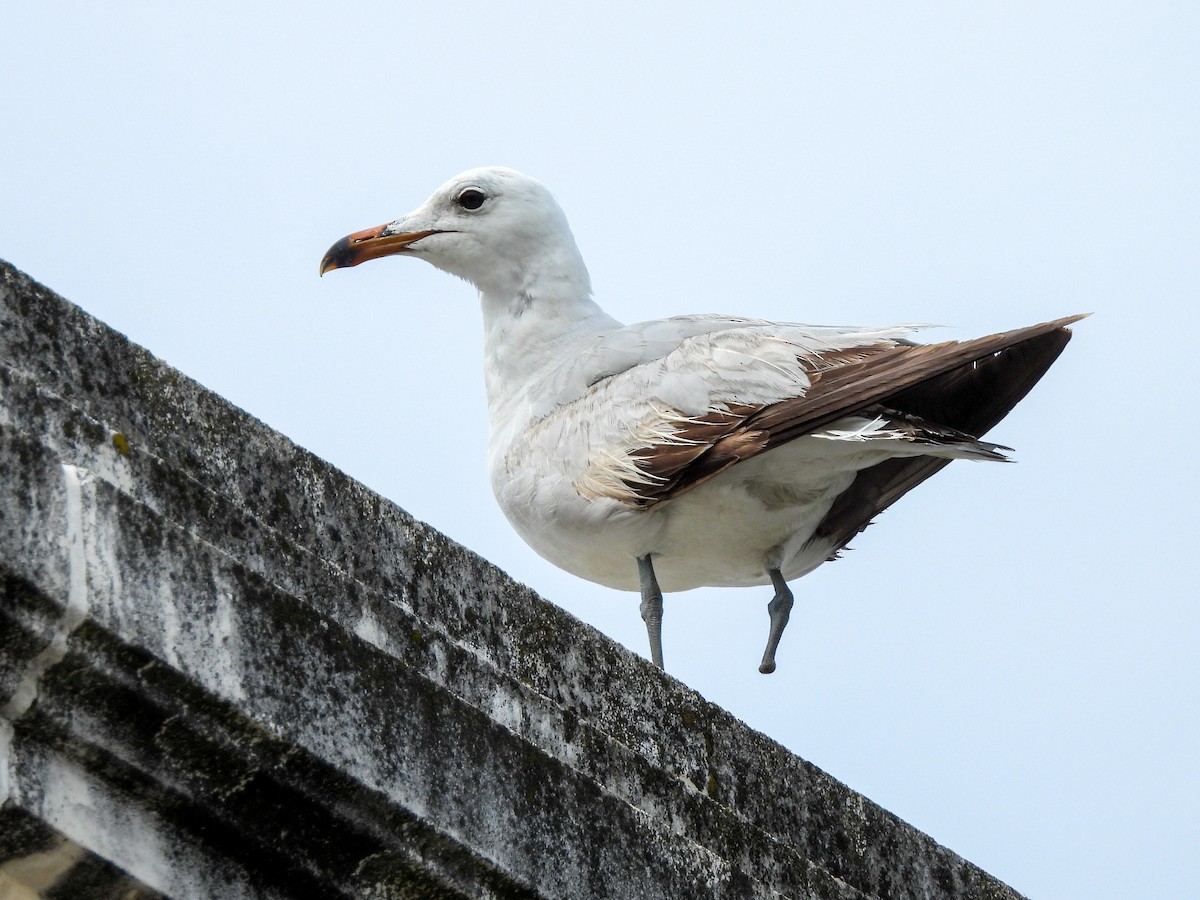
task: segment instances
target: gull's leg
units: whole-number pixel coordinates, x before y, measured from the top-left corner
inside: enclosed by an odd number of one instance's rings
[[[661,634],[661,628],[663,605],[662,593],[657,582],[651,560],[651,556],[648,554],[637,559],[638,564],[641,596],[640,612],[647,627],[652,661],[658,668],[663,668]]]
[[[782,634],[788,622],[793,604],[793,595],[779,569],[771,569],[769,573],[776,592],[774,597],[767,606],[770,617],[770,629],[766,648],[759,669],[760,673],[769,674],[776,669],[775,654]]]

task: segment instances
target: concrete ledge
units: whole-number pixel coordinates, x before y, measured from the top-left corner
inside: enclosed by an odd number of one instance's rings
[[[26,276],[0,262],[0,861],[0,876],[44,896],[109,897],[116,883],[136,897],[590,897],[1015,898],[1010,889],[510,579],[496,569],[164,364]],[[83,868],[96,873],[94,892],[78,889]],[[30,886],[38,864],[49,885]]]

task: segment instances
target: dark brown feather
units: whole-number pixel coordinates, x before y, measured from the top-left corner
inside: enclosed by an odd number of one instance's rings
[[[734,405],[723,411],[713,410],[702,416],[686,420],[676,428],[672,441],[636,449],[629,455],[638,462],[636,467],[654,483],[629,485],[638,495],[636,505],[643,506],[656,501],[655,495],[661,486],[678,477],[680,473],[690,471],[702,457],[717,457],[727,464],[737,461],[731,455],[741,444],[743,432],[739,428],[746,418],[762,409],[761,405]],[[727,452],[719,451],[723,445]]]
[[[742,405],[689,421],[678,429],[676,442],[635,450],[638,466],[654,483],[628,485],[637,505],[645,507],[676,496],[698,486],[738,462],[815,431],[843,417],[878,404],[978,437],[1005,416],[1052,364],[1071,336],[1066,326],[1084,317],[1076,316],[967,341],[922,345],[903,344],[883,349],[872,347],[832,353],[813,365],[812,386],[805,395],[764,406]],[[944,460],[921,457],[908,460],[893,460],[864,471],[839,500],[821,527],[820,535],[840,547],[867,524],[871,517],[946,464]]]
[[[1057,326],[969,365],[941,374],[887,399],[889,406],[926,418],[980,438],[1006,416],[1040,379],[1063,351],[1072,334],[1065,326],[1083,317],[1078,316],[1048,324]],[[860,472],[850,487],[838,497],[811,540],[828,544],[830,556],[836,555],[882,511],[951,461],[927,456],[907,459],[892,459]]]

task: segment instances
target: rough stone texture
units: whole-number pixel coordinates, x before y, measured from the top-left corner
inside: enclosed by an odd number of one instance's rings
[[[345,898],[535,897],[690,898],[1016,898],[1012,890],[578,621],[7,265],[0,265],[0,896],[24,897]]]

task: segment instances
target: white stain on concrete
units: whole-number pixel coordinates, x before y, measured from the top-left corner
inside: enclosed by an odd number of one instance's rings
[[[214,652],[212,670],[216,689],[224,698],[232,700],[244,700],[247,696],[242,677],[241,654],[245,648],[241,646],[234,610],[236,599],[233,588],[217,584],[214,598],[216,606],[210,624],[210,635]]]
[[[387,651],[387,636],[380,624],[371,613],[369,609],[364,608],[354,628],[354,634],[361,639],[376,648]]]
[[[146,885],[172,896],[194,898],[198,900],[235,900],[261,896],[235,867],[223,865],[204,848],[165,823],[153,813],[94,778],[74,761],[52,754],[46,758],[39,780],[44,786],[39,817],[69,839],[87,847],[90,852],[112,862]]]
[[[93,478],[86,470],[67,464],[62,464],[66,499],[66,530],[65,539],[68,563],[68,590],[67,601],[62,614],[52,627],[50,641],[44,649],[29,661],[17,684],[17,688],[4,706],[0,708],[0,716],[12,723],[24,715],[36,698],[43,675],[66,655],[69,637],[86,617],[89,609],[87,527],[83,497],[83,486]]]

